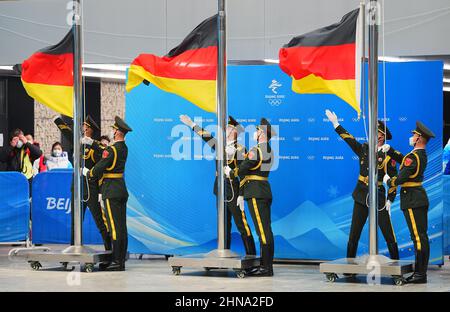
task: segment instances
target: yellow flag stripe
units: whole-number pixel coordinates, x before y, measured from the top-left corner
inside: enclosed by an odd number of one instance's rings
[[[196,105],[202,109],[209,112],[216,112],[216,80],[203,80],[181,79],[168,78],[156,76],[147,71],[141,66],[135,65],[131,65],[128,72],[128,77],[126,87],[126,91],[129,92],[135,87],[142,83],[144,79],[148,81],[164,91],[176,94]]]
[[[313,74],[311,74],[303,78],[297,80],[293,79],[292,82],[292,90],[297,93],[304,94],[334,94],[349,104],[352,108],[356,110],[359,116],[361,111],[358,102],[360,101],[356,99],[356,84],[354,79],[344,80],[327,80]]]
[[[71,86],[52,85],[44,84],[32,83],[28,83],[22,80],[23,85],[25,89],[29,96],[33,98],[40,103],[44,105],[57,112],[67,116],[73,117],[73,87]]]

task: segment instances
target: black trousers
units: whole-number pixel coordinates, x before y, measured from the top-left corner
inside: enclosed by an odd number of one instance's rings
[[[112,242],[112,260],[117,263],[124,264],[125,263],[128,244],[127,222],[126,218],[127,198],[115,198],[111,199],[104,199],[104,204],[107,212],[108,218],[107,218],[111,236]]]
[[[106,250],[111,250],[111,241],[106,215],[100,204],[98,200],[99,192],[99,188],[98,181],[90,181],[87,185],[85,177],[83,180],[83,184],[82,189],[83,193],[82,212],[82,220],[84,220],[85,212],[88,206],[92,215],[97,228],[99,231],[102,237],[105,249]],[[73,231],[74,227],[74,221],[73,214],[74,216],[73,185],[72,187],[72,198],[71,202],[72,214],[72,223],[71,243],[74,244],[74,235]]]
[[[274,246],[274,240],[271,225],[271,207],[272,199],[262,199],[252,198],[246,200],[258,235],[259,236],[261,255],[262,260],[261,265],[262,267],[268,270],[273,270]]]
[[[426,274],[427,271],[430,253],[429,240],[427,232],[428,228],[428,206],[418,208],[403,210],[404,215],[410,232],[411,238],[414,244],[415,252],[415,273]]]
[[[227,212],[226,216],[227,220],[226,243],[226,248],[230,249],[231,244],[231,240],[232,220],[233,219],[240,234],[245,248],[246,255],[256,255],[256,249],[254,239],[251,232],[247,219],[245,212],[241,210],[237,203],[237,194],[235,194],[234,199],[226,203]]]
[[[357,249],[362,230],[367,220],[368,216],[369,210],[367,206],[354,201],[354,206],[348,244],[347,249],[347,258],[355,258],[357,253]],[[397,244],[396,239],[391,221],[390,215],[386,209],[382,209],[381,211],[378,211],[378,224],[386,241],[390,256],[391,259],[399,259],[398,245]]]

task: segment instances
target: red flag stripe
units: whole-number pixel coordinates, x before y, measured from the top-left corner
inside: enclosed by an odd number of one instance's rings
[[[217,46],[210,46],[210,47],[188,50],[172,58],[167,56],[161,57],[151,54],[141,54],[133,61],[132,65],[142,66],[147,71],[153,75],[160,77],[180,79],[207,80],[216,80],[217,66]]]
[[[285,48],[280,49],[279,56],[281,69],[296,80],[303,78],[313,73],[313,74],[327,80],[346,79],[355,79],[355,43],[332,46],[304,46]]]
[[[73,86],[73,53],[58,54],[48,54],[40,52],[39,51],[23,62],[22,67],[22,72],[21,79],[27,83],[31,83],[66,86]]]

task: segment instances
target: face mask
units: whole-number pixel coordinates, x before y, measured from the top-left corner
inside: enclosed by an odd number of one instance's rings
[[[19,149],[22,148],[23,144],[23,142],[19,140],[17,143],[16,147]]]
[[[258,134],[257,130],[255,133],[254,131],[253,138],[257,143],[259,137]]]
[[[115,135],[116,131],[114,130],[110,133],[110,136],[112,139],[113,142],[115,139]]]
[[[409,140],[409,145],[413,147],[414,147],[417,141],[415,141],[414,137],[410,137]]]
[[[62,155],[62,151],[60,150],[55,150],[57,149],[53,150],[53,156],[56,157],[60,157]]]

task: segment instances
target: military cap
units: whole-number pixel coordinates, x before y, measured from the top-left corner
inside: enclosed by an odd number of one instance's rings
[[[414,133],[415,133],[423,137],[428,141],[431,138],[435,138],[435,134],[421,122],[417,120],[416,125],[416,129],[411,132]]]
[[[232,116],[229,116],[228,119],[228,126],[231,126],[235,128],[238,133],[238,134],[245,131],[244,130],[243,126],[236,121]]]
[[[378,131],[382,133],[384,135],[386,140],[390,140],[392,139],[392,135],[391,133],[383,121],[378,120]]]
[[[113,126],[112,127],[118,130],[119,130],[125,134],[128,132],[131,132],[132,130],[125,122],[125,121],[118,116],[115,116],[115,122]]]
[[[86,120],[85,118],[84,124],[91,128],[95,130],[100,131],[100,128],[90,115],[87,115]]]
[[[260,126],[259,124],[256,128],[265,132],[267,136],[268,140],[270,140],[272,136],[275,136],[276,134],[277,133],[273,130],[271,125],[267,119],[263,117],[262,119],[261,117]]]

